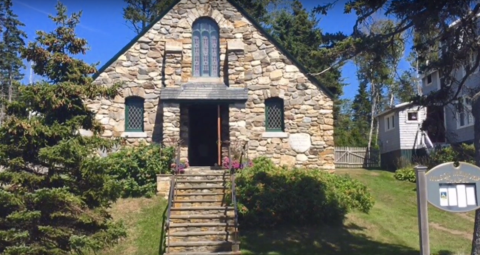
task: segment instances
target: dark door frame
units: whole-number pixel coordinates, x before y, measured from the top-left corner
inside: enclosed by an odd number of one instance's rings
[[[211,165],[206,165],[213,167],[213,163],[217,163],[217,156],[220,151],[218,151],[218,143],[217,145],[218,137],[218,127],[217,123],[218,113],[217,111],[219,103],[194,103],[186,105],[189,108],[188,113],[189,114],[188,119],[188,158],[191,166],[206,166],[204,162],[200,162],[203,160],[198,159],[198,152],[193,150],[199,149],[195,146],[198,144],[192,144],[192,139],[198,139],[194,137],[200,135],[193,131],[197,124],[192,121],[196,116],[192,115],[192,111],[195,115],[195,111],[191,109],[197,107],[203,108],[202,106],[208,106],[204,107],[209,110],[209,114],[215,115],[215,122],[208,117],[208,123],[204,124],[209,126],[204,128],[211,128],[215,129],[215,135],[209,133],[207,140],[210,136],[215,139],[215,149],[210,142],[207,143],[211,145],[207,148],[212,149],[212,154],[214,153],[216,155],[209,155],[205,158],[211,158],[211,159],[215,158]],[[199,110],[198,108],[195,110]]]

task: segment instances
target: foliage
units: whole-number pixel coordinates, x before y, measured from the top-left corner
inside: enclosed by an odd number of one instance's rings
[[[274,5],[282,1],[278,0],[235,0],[244,10],[250,14],[250,16],[255,18],[259,23],[264,25],[269,24],[270,24],[271,18],[270,11],[268,7],[272,5]]]
[[[277,167],[267,158],[261,157],[254,160],[253,167],[245,169],[239,173],[236,179],[237,194],[241,219],[241,224],[245,226],[266,227],[285,224],[306,225],[337,224],[342,223],[347,212],[354,209],[367,212],[371,209],[374,203],[371,195],[365,185],[347,176],[339,176],[318,170],[306,169],[290,169]]]
[[[24,67],[20,54],[20,49],[25,46],[24,39],[26,36],[25,32],[19,29],[25,25],[18,20],[18,16],[12,11],[12,0],[4,0],[0,2],[0,21],[1,19],[0,28],[1,37],[0,44],[0,56],[3,56],[0,60],[0,91],[2,100],[12,101],[17,93],[18,81],[24,77],[20,70]],[[1,115],[5,113],[5,108],[2,103]],[[0,116],[1,119],[4,116]]]
[[[458,162],[458,161],[470,163],[475,165],[475,149],[473,144],[461,144],[459,145],[454,145],[440,149],[435,150],[430,156],[430,159],[428,163],[428,167],[431,168],[437,165],[448,162]]]
[[[73,252],[80,252],[87,249],[98,250],[126,234],[122,226],[111,221],[107,209],[111,202],[118,198],[121,187],[104,172],[108,165],[94,154],[101,148],[109,150],[116,141],[102,139],[98,134],[102,131],[100,124],[95,121],[94,115],[83,103],[83,99],[90,99],[100,96],[110,96],[116,94],[116,85],[109,89],[94,86],[89,75],[95,71],[95,67],[75,59],[73,55],[86,52],[88,42],[75,36],[75,27],[79,22],[80,14],[73,14],[68,18],[65,5],[57,3],[57,15],[50,18],[58,25],[53,33],[39,32],[35,42],[30,43],[27,48],[22,49],[22,56],[35,64],[34,69],[35,73],[46,77],[52,84],[45,82],[20,87],[19,98],[7,105],[7,119],[0,129],[0,164],[5,170],[0,175],[0,254],[67,254]],[[80,128],[93,131],[93,137],[83,137],[77,132]]]
[[[124,0],[127,5],[123,10],[124,19],[132,25],[136,33],[139,34],[150,24],[164,11],[173,4],[174,0]]]
[[[164,174],[170,172],[170,167],[173,161],[174,153],[174,149],[171,147],[162,147],[164,146],[154,144],[150,145],[143,144],[135,147],[127,147],[104,158],[105,162],[104,164],[108,166],[105,170],[108,174],[112,175],[122,187],[121,197],[136,197],[145,196],[150,197],[154,195],[156,190],[156,178],[157,174]]]
[[[324,35],[318,26],[319,22],[314,16],[308,13],[300,1],[294,0],[291,4],[289,9],[284,9],[272,20],[272,24],[269,30],[272,35],[289,53],[312,73],[317,73],[329,68],[336,59],[333,59],[328,56],[326,47],[331,43],[331,38]],[[340,80],[341,74],[338,66],[320,75],[312,75],[319,79],[320,83],[325,84],[335,95],[340,96],[342,93],[343,84]]]
[[[414,168],[412,166],[408,166],[408,167],[401,168],[396,170],[394,176],[395,179],[402,181],[407,181],[415,183],[416,181],[416,176]]]

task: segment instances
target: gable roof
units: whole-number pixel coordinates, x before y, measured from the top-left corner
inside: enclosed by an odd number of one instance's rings
[[[390,113],[398,110],[402,110],[406,108],[411,108],[411,109],[415,108],[419,109],[423,108],[423,106],[415,104],[412,102],[405,102],[398,104],[391,107],[373,116],[376,118],[377,117],[381,117],[382,115],[386,115]]]
[[[293,62],[294,65],[315,85],[326,93],[326,95],[333,99],[335,93],[319,82],[315,77],[308,74],[308,70],[301,64],[276,40],[254,19],[240,6],[236,2],[232,0],[226,0],[231,4],[261,33],[284,55]],[[159,15],[153,22],[143,29],[143,31],[136,36],[116,54],[108,61],[92,76],[94,80],[102,73],[111,65],[122,55],[126,52],[143,36],[157,23],[176,5],[181,1],[179,0],[175,0],[172,4]]]

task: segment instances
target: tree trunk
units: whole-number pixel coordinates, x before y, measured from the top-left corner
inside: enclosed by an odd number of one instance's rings
[[[480,167],[480,92],[473,97],[472,102],[472,112],[474,119],[474,135],[475,157],[476,165]],[[472,248],[471,255],[480,255],[480,209],[477,209],[475,213],[475,219],[473,236],[472,243]]]
[[[8,88],[8,102],[11,102],[12,100],[13,89],[12,88],[12,80],[11,69],[9,72]]]
[[[372,102],[371,111],[370,126],[368,142],[367,147],[367,158],[370,158],[370,154],[371,148],[372,139],[374,123],[374,117],[376,106],[376,91],[375,86],[372,82],[371,88],[372,86]]]

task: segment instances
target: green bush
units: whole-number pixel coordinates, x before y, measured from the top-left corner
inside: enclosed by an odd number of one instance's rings
[[[415,183],[416,181],[416,176],[414,168],[411,166],[407,167],[406,167],[396,170],[394,176],[397,180],[403,181],[407,181]]]
[[[333,225],[342,223],[346,215],[350,210],[357,209],[367,213],[372,208],[374,201],[366,186],[348,176],[340,176],[319,170],[305,169],[288,169],[284,167],[276,167],[269,159],[261,157],[254,160],[253,167],[244,169],[237,174],[236,187],[241,225],[244,226],[267,227],[286,224],[307,225],[317,225],[326,224]]]
[[[169,173],[171,170],[170,166],[174,159],[174,149],[170,147],[163,147],[159,145],[142,145],[135,147],[127,147],[104,158],[107,162],[108,168],[105,170],[118,181],[122,187],[122,197],[134,197],[145,196],[149,197],[155,194],[156,188],[156,178],[157,174]]]
[[[431,168],[435,166],[446,162],[459,161],[475,164],[475,149],[473,144],[461,144],[440,149],[435,151],[430,155],[430,159],[428,163],[428,167]]]

